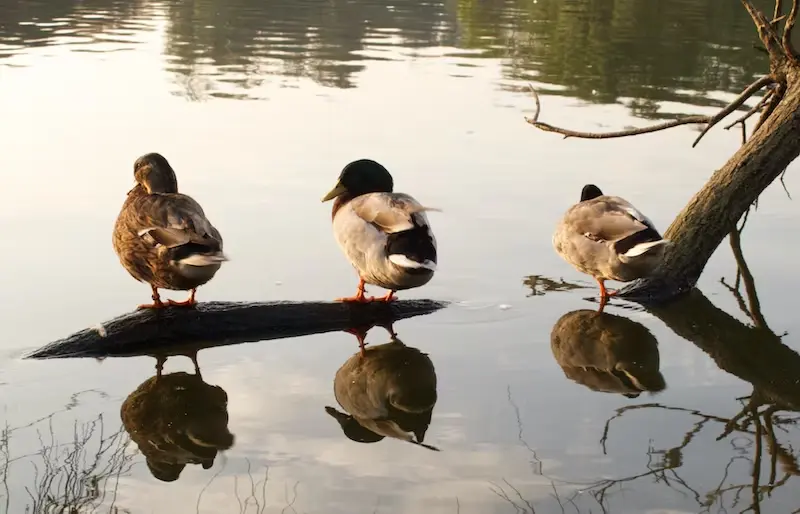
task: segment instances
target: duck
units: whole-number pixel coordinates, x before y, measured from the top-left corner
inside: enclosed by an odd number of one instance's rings
[[[598,282],[602,302],[618,292],[606,290],[605,280],[628,282],[649,276],[662,263],[665,249],[671,242],[662,237],[651,221],[628,201],[620,197],[604,195],[595,184],[587,184],[582,189],[579,202],[568,209],[557,225],[552,238],[553,246],[559,255],[579,271],[593,277]]]
[[[128,193],[116,221],[113,232],[113,247],[122,265],[134,279],[150,284],[153,303],[140,305],[139,308],[162,308],[168,306],[195,306],[197,288],[211,280],[227,258],[223,252],[223,242],[220,232],[211,224],[199,203],[192,198],[179,192],[176,175],[166,158],[157,153],[148,153],[135,160],[134,167],[135,185]],[[190,292],[189,298],[181,303],[171,300],[162,303],[158,288]]]
[[[435,369],[429,356],[417,349],[406,345],[394,335],[388,343],[371,347],[363,354],[356,353],[347,360],[334,375],[334,393],[337,403],[347,412],[341,412],[327,405],[325,411],[337,421],[346,437],[357,442],[374,443],[387,437],[404,441],[435,451],[440,451],[435,447],[424,443],[424,438],[432,418],[432,412],[437,400],[437,379]]]
[[[205,469],[211,468],[218,453],[229,449],[234,445],[235,436],[228,430],[228,394],[219,386],[205,383],[200,376],[177,372],[149,378],[128,395],[120,407],[120,416],[124,428],[144,456],[148,469],[156,479],[166,482],[172,482],[178,479],[187,464],[201,465]]]
[[[551,352],[567,378],[594,391],[620,394],[628,398],[637,398],[643,393],[657,394],[666,388],[666,382],[660,371],[660,358],[657,340],[645,326],[629,318],[585,309],[565,313],[551,329]]]
[[[394,292],[423,286],[431,280],[437,268],[437,244],[425,212],[440,210],[424,206],[408,194],[395,192],[392,176],[384,166],[371,159],[359,159],[348,164],[343,168],[334,187],[322,199],[322,203],[335,199],[332,208],[332,225],[336,241],[357,272],[359,279],[356,295],[337,299],[337,301],[366,303],[374,301],[390,302],[396,300]],[[378,298],[365,296],[365,284],[375,285],[389,291],[386,295]]]

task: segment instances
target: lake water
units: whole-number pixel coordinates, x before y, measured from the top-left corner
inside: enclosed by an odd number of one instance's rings
[[[611,130],[687,113],[712,113],[766,69],[753,26],[738,2],[679,0],[660,1],[448,0],[434,2],[197,0],[192,1],[34,0],[0,3],[1,279],[0,393],[5,429],[0,444],[0,512],[258,513],[589,513],[796,512],[800,406],[800,322],[796,310],[797,206],[777,183],[768,189],[750,215],[740,243],[757,287],[761,315],[748,316],[731,290],[738,268],[727,240],[710,261],[698,285],[703,293],[674,308],[650,312],[616,299],[597,317],[594,284],[556,256],[549,242],[555,223],[589,181],[632,201],[663,229],[740,143],[738,131],[717,127],[693,150],[697,128],[685,127],[646,136],[603,141],[563,139],[525,124],[534,107],[528,83],[542,94],[542,121],[577,129]],[[358,351],[354,336],[340,332],[206,349],[198,354],[203,381],[227,393],[228,430],[236,437],[231,450],[197,459],[172,482],[156,479],[121,422],[120,407],[155,371],[153,357],[26,361],[25,352],[129,311],[149,299],[149,290],[124,272],[111,248],[111,228],[132,180],[132,161],[151,150],[165,154],[177,172],[182,190],[197,199],[224,236],[230,261],[197,296],[202,301],[328,300],[355,292],[356,277],[330,234],[330,204],[319,203],[347,161],[373,157],[393,172],[396,187],[443,211],[429,215],[439,243],[440,269],[429,285],[398,295],[452,302],[439,312],[396,322],[400,340],[427,354],[435,369],[437,400],[423,439],[438,452],[389,437],[369,444],[347,438],[328,406],[341,412],[332,388],[337,370]],[[191,381],[198,390],[184,402],[211,422],[225,421],[220,391]],[[174,356],[163,368],[178,384],[193,369],[190,360]],[[595,345],[575,335],[581,322],[599,334]],[[366,336],[372,348],[390,339],[377,327]],[[155,433],[169,426],[169,413],[147,425]],[[785,178],[790,193],[797,190],[794,165]],[[58,510],[66,500],[76,510]]]

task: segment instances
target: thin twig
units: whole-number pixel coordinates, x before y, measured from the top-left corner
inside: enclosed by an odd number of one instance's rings
[[[763,13],[753,6],[750,0],[740,0],[750,15],[758,30],[759,36],[771,58],[781,60],[784,58],[784,54],[780,39],[777,35],[770,21],[766,19]],[[777,16],[772,17],[777,19]]]
[[[770,97],[772,93],[772,89],[769,89],[758,103],[754,106],[742,116],[730,124],[724,127],[726,131],[738,124],[742,124],[749,118],[754,114],[762,109],[766,104]]]
[[[532,117],[526,118],[526,122],[543,131],[561,134],[566,138],[573,137],[585,139],[605,139],[632,136],[664,130],[678,126],[693,124],[703,124],[707,125],[692,145],[694,147],[711,128],[728,115],[743,105],[745,101],[762,88],[774,82],[768,74],[759,78],[745,89],[740,95],[714,116],[702,115],[685,116],[677,119],[649,126],[610,132],[601,133],[578,131],[558,127],[539,121],[541,110],[541,103],[538,94],[531,84],[529,86],[535,102],[536,108]]]
[[[774,81],[768,74],[761,77],[747,87],[735,100],[730,103],[722,110],[709,120],[706,126],[691,146],[695,147],[699,142],[711,128],[724,118],[737,109],[749,98],[755,93]]]
[[[783,98],[785,91],[785,86],[779,83],[773,90],[773,92],[770,96],[765,108],[752,132],[754,135],[769,117]]]
[[[792,7],[785,24],[782,39],[782,45],[787,57],[797,63],[797,54],[793,47],[791,40],[791,36],[798,13],[798,6],[800,0],[792,0]]]
[[[782,9],[782,0],[776,0],[775,5],[773,17],[773,23],[774,23],[781,17]]]

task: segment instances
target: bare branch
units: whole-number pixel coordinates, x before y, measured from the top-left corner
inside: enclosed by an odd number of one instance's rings
[[[784,169],[780,176],[780,182],[789,200],[793,199],[792,198],[790,192],[789,192],[784,180],[787,169]]]
[[[780,20],[778,19],[783,17],[781,15],[782,13],[782,0],[776,0],[775,5],[773,17],[773,24]]]
[[[760,102],[754,106],[745,114],[730,124],[724,127],[726,131],[738,124],[744,125],[744,122],[754,114],[764,108],[768,101],[772,93],[772,90],[768,90],[762,98]]]
[[[798,6],[800,0],[792,0],[792,7],[785,24],[782,39],[782,47],[788,58],[797,63],[797,54],[793,47],[791,40],[791,36],[798,13]]]
[[[692,145],[694,147],[709,130],[720,121],[744,104],[744,102],[761,89],[773,83],[773,79],[768,75],[761,77],[751,84],[736,98],[717,114],[713,116],[701,115],[688,116],[650,126],[603,133],[576,131],[555,126],[539,121],[541,110],[541,104],[538,93],[530,84],[529,86],[537,106],[533,116],[529,118],[525,118],[526,122],[543,131],[561,134],[566,138],[573,137],[585,139],[606,139],[631,136],[660,131],[682,125],[697,124],[703,124],[707,125]]]
[[[778,83],[774,89],[773,89],[765,108],[760,117],[753,131],[754,135],[769,117],[783,98],[786,89],[783,84]]]
[[[763,13],[753,6],[750,0],[740,0],[750,15],[758,30],[760,38],[772,59],[783,60],[785,57],[781,42],[774,29],[772,24],[766,18]],[[775,11],[779,14],[772,17],[777,19],[780,15],[778,8],[782,6],[777,3]]]
[[[768,74],[761,77],[747,87],[739,96],[716,115],[709,120],[705,129],[700,134],[691,147],[695,147],[708,131],[721,120],[737,109],[749,98],[755,93],[773,82],[772,78]]]

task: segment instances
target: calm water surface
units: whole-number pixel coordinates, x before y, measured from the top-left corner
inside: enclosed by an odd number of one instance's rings
[[[740,143],[736,131],[715,130],[694,150],[695,128],[611,141],[564,140],[523,123],[533,106],[527,83],[542,91],[542,121],[589,130],[625,127],[680,113],[710,113],[765,69],[750,22],[737,2],[675,0],[663,1],[449,0],[433,2],[197,0],[173,1],[54,0],[0,3],[1,283],[0,389],[5,430],[0,441],[0,512],[58,512],[65,501],[79,512],[182,513],[421,513],[610,512],[614,513],[791,512],[798,507],[800,376],[796,291],[797,207],[777,183],[766,192],[749,218],[740,244],[757,287],[758,302],[739,284],[734,254],[726,241],[708,265],[699,285],[703,293],[674,308],[650,312],[618,300],[596,317],[593,285],[555,255],[549,243],[553,225],[587,181],[630,199],[663,228]],[[111,227],[131,182],[132,161],[149,150],[168,156],[185,191],[198,199],[223,235],[231,260],[199,294],[200,301],[325,300],[353,292],[356,278],[330,234],[330,206],[319,202],[345,163],[364,156],[381,161],[393,172],[397,188],[444,212],[430,214],[440,245],[440,271],[429,285],[400,296],[452,301],[448,309],[395,323],[403,343],[427,354],[436,372],[438,398],[429,420],[414,421],[430,449],[338,425],[333,383],[337,371],[357,350],[353,336],[343,332],[209,349],[199,353],[203,381],[175,373],[192,370],[189,359],[172,357],[164,367],[183,404],[146,422],[142,445],[155,440],[149,465],[121,423],[120,406],[150,393],[155,361],[149,357],[31,361],[20,358],[26,351],[131,310],[150,295],[121,268],[110,246]],[[227,429],[236,436],[233,448],[217,455],[174,434],[185,424],[213,439],[225,427],[224,397],[227,393]],[[373,348],[390,338],[377,327],[366,338]],[[164,463],[164,455],[193,461],[182,468]],[[786,187],[797,190],[791,169]]]

